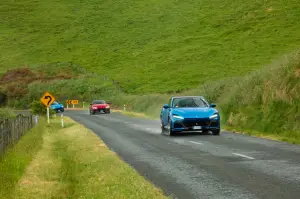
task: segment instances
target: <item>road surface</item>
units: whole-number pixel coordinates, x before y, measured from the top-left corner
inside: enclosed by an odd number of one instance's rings
[[[133,118],[117,113],[94,115],[89,115],[88,111],[66,111],[65,115],[84,125],[95,132],[107,145],[110,149],[114,151],[126,162],[136,169],[138,172],[157,186],[163,189],[166,195],[171,195],[175,198],[189,199],[192,198],[204,199],[209,198],[217,199],[221,198],[232,199],[246,199],[250,198],[271,199],[277,199],[282,198],[287,199],[300,198],[300,147],[294,145],[226,132],[222,132],[220,136],[204,135],[187,135],[171,137],[162,135],[160,133],[159,121]]]

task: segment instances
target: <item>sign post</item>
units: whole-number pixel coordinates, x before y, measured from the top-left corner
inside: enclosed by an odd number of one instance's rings
[[[47,108],[47,119],[49,125],[50,122],[50,112],[49,108],[54,101],[56,100],[54,96],[52,96],[49,92],[45,92],[43,96],[40,99],[40,100]]]
[[[68,105],[72,104],[71,103],[71,100],[66,100],[67,106],[68,109]]]
[[[61,117],[62,127],[64,127],[64,125],[63,114],[61,112]]]
[[[78,100],[71,100],[72,105],[73,103],[73,109],[74,107],[76,106],[74,105],[79,103]]]
[[[49,125],[50,121],[50,112],[49,114],[50,110],[49,112],[49,107],[47,107],[47,121]]]

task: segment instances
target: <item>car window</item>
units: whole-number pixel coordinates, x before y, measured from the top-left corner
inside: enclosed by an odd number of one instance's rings
[[[185,98],[174,98],[172,106],[173,107],[179,108],[184,107],[208,107],[208,104],[199,97],[187,97]]]
[[[51,103],[54,105],[55,105],[59,104],[56,102]]]
[[[96,100],[91,103],[93,104],[105,104],[105,101],[103,100]]]

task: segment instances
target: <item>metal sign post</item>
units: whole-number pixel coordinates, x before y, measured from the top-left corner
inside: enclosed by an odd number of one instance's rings
[[[50,110],[49,112],[49,107],[47,107],[47,121],[49,125],[50,121],[50,112],[49,114]]]
[[[49,125],[50,122],[50,112],[49,108],[54,101],[56,100],[54,96],[52,96],[49,92],[45,92],[43,96],[40,99],[40,100],[47,108],[47,119]]]
[[[63,115],[61,112],[61,120],[62,128],[64,128],[64,124]]]

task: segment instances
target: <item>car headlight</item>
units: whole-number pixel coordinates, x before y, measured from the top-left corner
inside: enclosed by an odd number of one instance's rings
[[[177,115],[172,115],[174,118],[179,119],[184,119],[184,117]]]
[[[214,114],[208,118],[212,119],[216,119],[220,116],[216,113]]]
[[[109,104],[108,106],[107,104],[106,108],[110,108]]]

